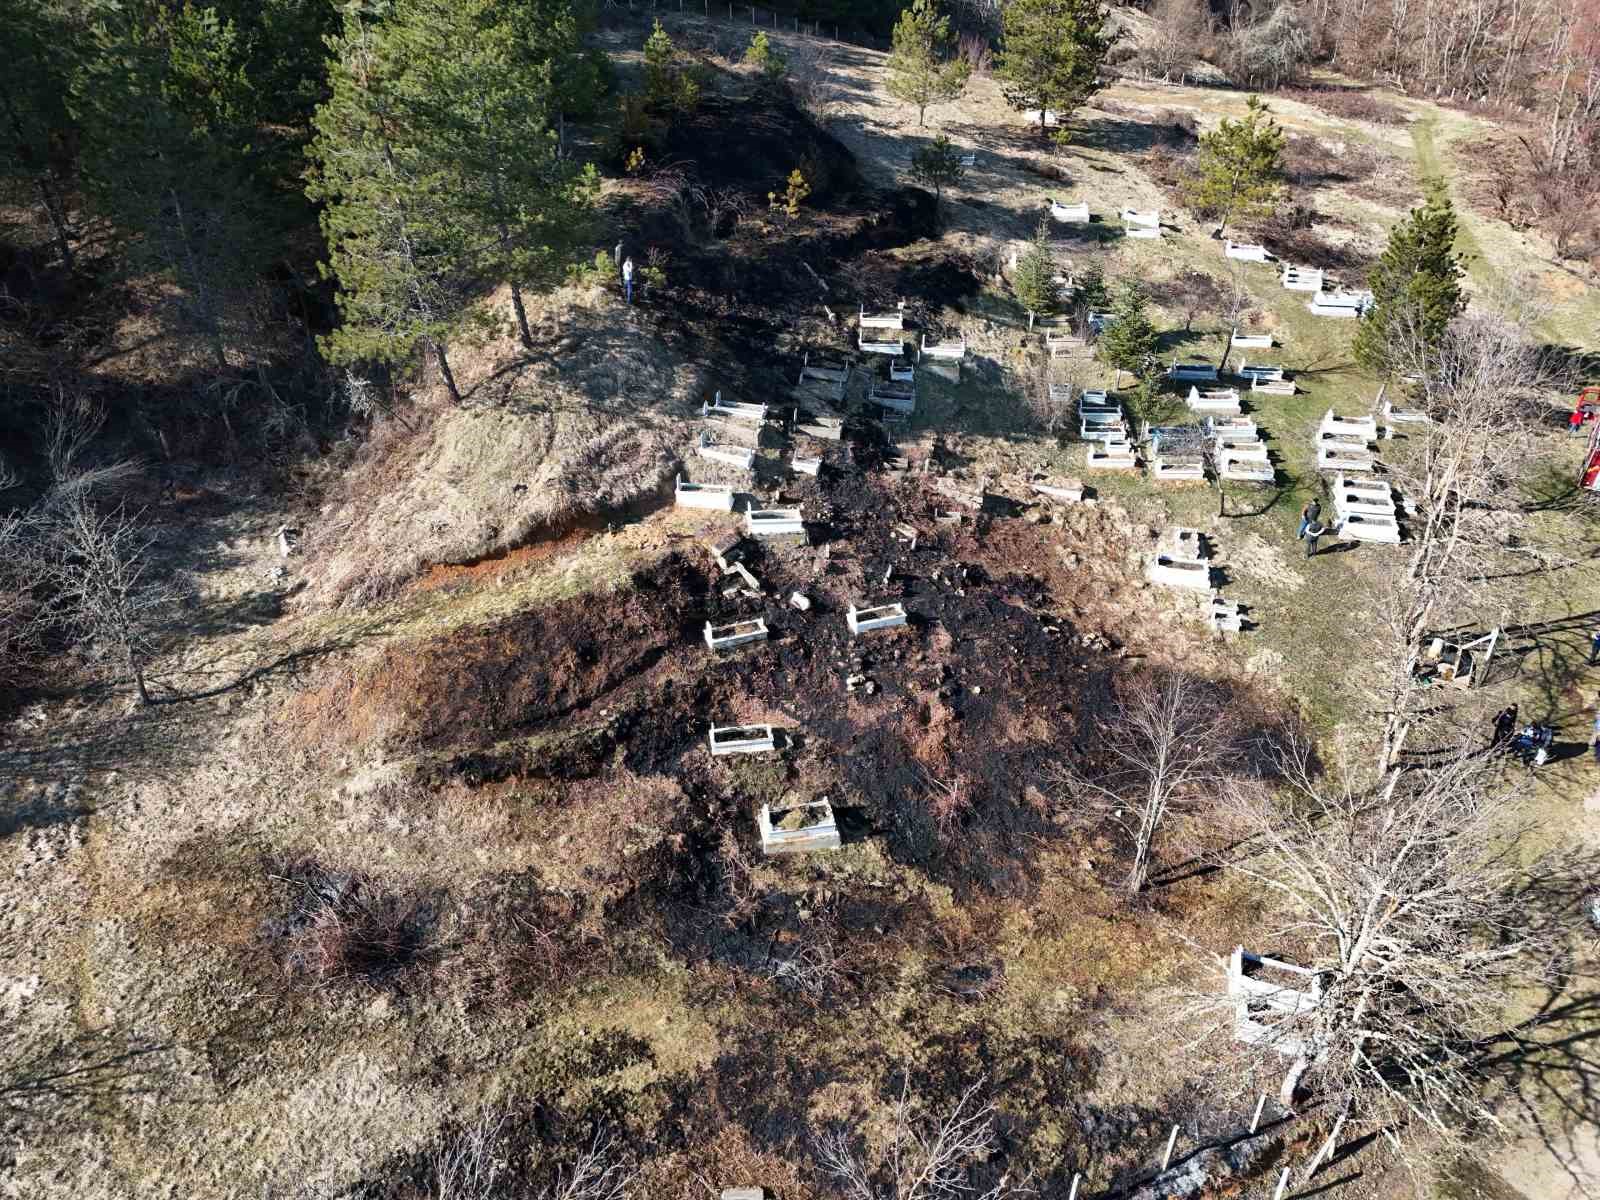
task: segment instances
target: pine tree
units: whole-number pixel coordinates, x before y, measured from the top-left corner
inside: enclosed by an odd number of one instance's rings
[[[404,13],[397,9],[375,28],[354,5],[346,11],[344,31],[334,43],[336,57],[330,65],[331,96],[316,112],[308,196],[325,204],[321,221],[331,257],[323,272],[336,280],[342,324],[322,342],[324,353],[333,363],[400,363],[419,348],[431,351],[453,400],[461,399],[448,359],[448,345],[474,322],[465,299],[466,270],[473,254],[459,222],[451,221],[446,178],[418,152],[411,122],[415,98],[407,96],[406,65],[393,34],[404,25]]]
[[[1201,138],[1197,173],[1187,184],[1190,205],[1201,212],[1217,212],[1221,221],[1213,236],[1220,238],[1231,220],[1268,215],[1281,200],[1284,192],[1284,162],[1285,136],[1258,95],[1247,98],[1247,111],[1243,120],[1222,119],[1217,128]]]
[[[1374,305],[1362,319],[1355,338],[1354,349],[1358,362],[1383,376],[1422,368],[1442,339],[1450,323],[1466,305],[1459,282],[1465,272],[1455,248],[1458,228],[1456,214],[1441,182],[1431,180],[1425,202],[1391,230],[1387,246],[1368,276],[1368,285],[1374,296]]]
[[[1033,317],[1050,315],[1055,312],[1060,302],[1060,287],[1057,281],[1057,269],[1050,243],[1050,232],[1047,220],[1041,220],[1034,237],[1019,259],[1013,275],[1012,290],[1018,302],[1030,315],[1030,324]]]
[[[1146,311],[1143,289],[1137,282],[1129,280],[1119,287],[1111,310],[1111,316],[1099,338],[1098,347],[1101,358],[1119,372],[1126,371],[1142,380],[1150,374],[1157,360],[1157,332]]]
[[[942,204],[942,190],[957,183],[965,176],[965,168],[962,164],[960,154],[945,135],[940,135],[931,143],[914,152],[910,166],[910,175],[916,181],[935,190],[936,198],[936,214]]]
[[[663,112],[689,112],[699,103],[701,83],[693,71],[686,69],[679,63],[677,48],[658,18],[643,47],[646,94],[652,107]]]
[[[1109,13],[1097,0],[1013,0],[1004,10],[1002,46],[997,69],[1007,101],[1014,109],[1039,109],[1041,139],[1047,136],[1047,113],[1054,113],[1061,121],[1101,87],[1100,70],[1117,35],[1106,29]]]
[[[132,265],[166,275],[178,288],[180,314],[207,341],[218,369],[227,369],[227,347],[244,335],[248,296],[282,246],[274,211],[250,160],[256,103],[244,71],[233,25],[219,21],[213,11],[186,7],[158,10],[150,20],[135,11],[101,25],[93,55],[74,81],[70,105],[83,130],[82,171],[91,199],[132,239],[127,252]]]
[[[970,65],[963,58],[948,59],[952,39],[948,17],[939,16],[933,0],[912,0],[912,4],[903,11],[893,30],[891,55],[888,61],[887,89],[893,97],[917,107],[919,127],[924,124],[925,111],[928,104],[953,100],[963,91],[970,75]]]
[[[1102,267],[1097,263],[1091,263],[1083,272],[1075,277],[1075,287],[1072,299],[1072,307],[1079,316],[1086,318],[1088,313],[1106,311],[1110,305],[1110,299]]]
[[[407,101],[406,139],[418,162],[446,183],[441,211],[452,228],[443,231],[443,239],[476,248],[470,268],[478,276],[508,284],[520,341],[533,348],[522,289],[558,284],[575,248],[587,241],[589,201],[599,188],[596,176],[561,154],[549,120],[558,103],[547,67],[513,19],[519,6],[499,0],[402,0],[390,20],[389,33],[397,59],[404,64],[400,94]]]
[[[757,70],[765,81],[773,82],[782,78],[787,69],[788,63],[787,58],[773,49],[765,32],[760,30],[753,36],[744,56],[744,62]]]
[[[37,199],[50,225],[57,252],[70,272],[75,265],[66,201],[72,157],[68,149],[76,139],[76,128],[67,103],[72,69],[83,50],[84,32],[53,4],[35,0],[0,0],[0,27],[6,31],[6,64],[0,75],[0,175],[17,178]]]

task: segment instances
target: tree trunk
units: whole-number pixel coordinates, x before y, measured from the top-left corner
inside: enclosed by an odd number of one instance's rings
[[[925,104],[919,104],[919,127],[925,127]]]
[[[510,290],[512,304],[518,327],[520,341],[525,348],[532,351],[534,347],[521,289],[517,283],[511,281]]]
[[[75,257],[71,245],[66,225],[64,212],[45,177],[41,175],[36,182],[42,205],[49,219],[58,251],[69,273],[75,271]]]
[[[141,705],[149,706],[152,702],[147,686],[144,669],[132,645],[126,646],[126,658],[130,672],[133,678],[138,699]]]
[[[459,406],[463,401],[448,362],[446,346],[441,342],[436,342],[433,347],[435,359],[453,402]]]
[[[1293,1109],[1295,1095],[1303,1078],[1310,1066],[1309,1060],[1303,1055],[1296,1059],[1287,1072],[1280,1087],[1279,1103],[1284,1109]]]

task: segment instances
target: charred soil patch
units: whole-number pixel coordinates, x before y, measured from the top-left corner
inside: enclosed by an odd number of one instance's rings
[[[703,575],[674,555],[606,597],[582,596],[527,611],[491,626],[462,630],[431,642],[394,644],[293,705],[293,719],[307,719],[310,735],[349,745],[378,737],[399,748],[434,749],[481,745],[515,732],[531,732],[586,709],[614,690],[636,684],[665,656],[686,646],[705,585]]]

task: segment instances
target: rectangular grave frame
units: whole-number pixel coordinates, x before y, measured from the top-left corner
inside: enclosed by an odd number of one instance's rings
[[[1225,258],[1249,262],[1265,263],[1269,257],[1265,245],[1258,244],[1235,243],[1231,239],[1225,242]]]
[[[904,315],[905,302],[901,301],[895,311],[870,314],[866,312],[864,305],[860,306],[858,318],[858,330],[884,330],[898,332],[905,332]]]
[[[768,406],[764,403],[755,403],[728,401],[723,401],[719,390],[711,402],[703,402],[701,406],[702,418],[716,416],[759,424],[765,421],[768,415]]]
[[[1307,303],[1307,307],[1314,315],[1339,319],[1355,319],[1361,317],[1373,303],[1373,293],[1364,291],[1343,291],[1331,292],[1319,289]]]
[[[1152,556],[1146,570],[1146,576],[1153,584],[1184,590],[1212,591],[1210,565],[1203,561],[1178,558],[1170,554],[1157,554]]]
[[[1246,349],[1272,349],[1274,342],[1271,333],[1252,333],[1240,331],[1232,334],[1230,340],[1230,345],[1235,348]]]
[[[1217,365],[1202,363],[1181,363],[1174,361],[1169,367],[1167,372],[1168,378],[1175,382],[1189,382],[1193,384],[1203,382],[1216,382],[1219,375]]]
[[[768,639],[769,631],[763,616],[715,626],[707,619],[704,628],[704,638],[709,649],[717,652]]]
[[[1051,218],[1057,222],[1073,224],[1088,223],[1092,219],[1087,201],[1081,201],[1075,204],[1067,204],[1051,198],[1049,202],[1049,210]]]
[[[960,362],[964,360],[968,349],[964,334],[958,341],[943,341],[929,342],[927,335],[923,333],[919,350],[919,360],[924,357],[937,361]]]
[[[770,856],[780,854],[801,853],[839,849],[842,844],[834,812],[830,803],[825,798],[817,801],[809,801],[774,810],[767,804],[762,804],[758,812],[757,822],[764,854]],[[819,809],[820,819],[798,830],[784,830],[778,827],[786,813],[796,808]]]
[[[852,601],[848,607],[846,617],[847,628],[852,635],[883,629],[902,627],[908,624],[908,615],[902,603],[898,602],[861,608]]]
[[[701,430],[696,445],[696,452],[701,457],[746,471],[752,471],[755,453],[754,449],[745,447],[733,448],[720,445],[713,441],[709,431]]]
[[[745,512],[745,531],[748,536],[760,537],[805,536],[803,507],[794,508],[750,509]]]
[[[1322,292],[1325,279],[1325,270],[1318,268],[1303,267],[1286,263],[1280,275],[1280,283],[1284,289],[1293,291]]]
[[[732,512],[734,500],[734,489],[723,485],[701,484],[686,481],[678,474],[675,484],[675,507]]]
[[[776,750],[775,726],[768,724],[733,725],[718,727],[713,724],[709,728],[707,738],[710,754],[714,757],[742,754],[768,753]]]

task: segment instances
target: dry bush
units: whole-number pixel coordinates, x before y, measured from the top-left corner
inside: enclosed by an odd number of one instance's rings
[[[439,937],[441,899],[438,895],[397,891],[357,873],[337,871],[307,857],[269,863],[268,874],[288,890],[288,912],[264,926],[263,937],[288,982],[316,990],[345,986],[407,994],[424,986],[442,958]]]
[[[1297,204],[1257,224],[1255,232],[1276,256],[1288,262],[1314,263],[1331,271],[1342,273],[1352,283],[1363,277],[1377,259],[1376,253],[1348,243],[1334,243],[1316,231],[1313,226],[1320,215]]]
[[[993,57],[990,40],[986,37],[971,33],[964,33],[959,36],[957,46],[957,56],[967,62],[974,74],[987,74],[992,67]]]
[[[559,990],[585,975],[602,968],[607,960],[604,939],[581,928],[585,909],[583,898],[543,889],[530,875],[518,875],[507,881],[496,881],[464,906],[461,940],[441,962],[439,978],[451,988],[462,1007],[493,1009],[526,1002]]]
[[[1386,126],[1397,126],[1407,124],[1407,113],[1403,107],[1380,97],[1369,89],[1337,87],[1294,87],[1281,89],[1278,94],[1315,108],[1332,116]]]
[[[1290,136],[1287,141],[1284,158],[1285,173],[1292,188],[1303,189],[1361,182],[1373,176],[1383,164],[1383,157],[1375,148],[1356,142],[1334,142],[1311,136]]]

